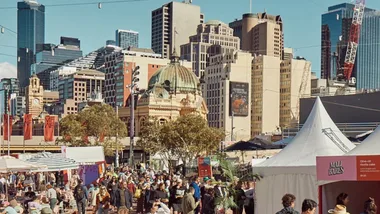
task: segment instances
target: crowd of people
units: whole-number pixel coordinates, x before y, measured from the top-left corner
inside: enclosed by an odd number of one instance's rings
[[[233,210],[234,214],[250,213],[254,213],[254,183],[238,181],[231,183],[222,182],[222,180],[206,177],[202,179],[196,176],[187,179],[179,173],[156,172],[151,169],[132,169],[128,167],[123,167],[116,169],[110,168],[91,184],[85,185],[79,176],[77,171],[73,170],[69,179],[65,180],[63,172],[45,173],[12,173],[0,176],[0,212],[13,214],[20,213],[45,214],[75,212],[79,214],[92,213],[102,214],[115,213],[127,214],[131,212],[139,214],[200,214],[225,213],[224,205],[217,206],[227,197],[233,198],[233,202],[236,206]]]
[[[334,208],[335,209],[329,209],[328,212],[330,214],[349,214],[349,212],[347,212],[347,207],[349,203],[349,198],[348,194],[344,193],[342,193],[337,196],[336,200],[336,204]],[[284,208],[275,214],[299,214],[299,212],[294,209],[295,205],[296,197],[292,194],[285,194],[282,198],[282,204]],[[317,207],[317,203],[314,201],[310,199],[305,199],[302,204],[302,207],[301,214],[315,214],[316,212]],[[369,199],[364,202],[364,211],[360,214],[377,214],[377,207],[373,198],[370,197]]]

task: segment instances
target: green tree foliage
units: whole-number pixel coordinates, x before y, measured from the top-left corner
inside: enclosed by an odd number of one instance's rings
[[[160,125],[156,119],[152,118],[142,127],[137,145],[146,151],[152,154],[160,154],[163,159],[168,160],[175,155],[179,157],[184,163],[188,162],[198,156],[202,155],[206,155],[216,151],[219,147],[221,141],[225,135],[221,130],[209,127],[206,120],[204,120],[201,116],[193,114],[190,114],[181,116],[174,120],[169,121]]]
[[[121,148],[120,143],[115,141],[115,137],[122,138],[127,136],[128,132],[125,123],[118,118],[113,108],[108,105],[95,105],[80,112],[76,115],[68,115],[60,121],[60,134],[63,138],[57,139],[57,143],[61,143],[68,146],[80,146],[103,145],[105,150],[106,155],[112,154],[112,150],[114,150],[118,147]],[[100,142],[103,135],[105,139],[104,142]],[[92,139],[90,143],[86,140],[88,137]]]

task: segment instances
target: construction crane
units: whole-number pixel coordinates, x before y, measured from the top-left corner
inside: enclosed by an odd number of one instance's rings
[[[305,94],[307,85],[310,81],[309,77],[310,75],[310,70],[311,64],[307,61],[305,59],[305,63],[302,75],[302,77],[299,90],[298,93],[297,103],[296,107],[296,111],[293,115],[293,118],[295,118],[295,122],[298,123],[299,121],[300,104],[300,100],[303,96]]]
[[[349,85],[351,78],[352,73],[356,58],[359,41],[360,31],[363,20],[365,5],[365,0],[356,0],[356,3],[354,9],[351,27],[350,28],[349,40],[347,46],[344,65],[344,79],[346,80],[347,84],[348,85]]]

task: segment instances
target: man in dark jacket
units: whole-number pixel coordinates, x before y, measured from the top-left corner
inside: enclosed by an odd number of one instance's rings
[[[127,183],[126,182],[122,182],[119,189],[117,190],[116,195],[116,204],[118,211],[118,213],[123,214],[127,214],[131,208],[132,206],[133,198],[132,194],[127,187]]]
[[[295,203],[296,197],[294,195],[290,194],[285,194],[282,198],[282,203],[284,208],[280,211],[275,214],[299,214],[299,212],[294,210]]]
[[[78,185],[75,187],[74,192],[74,197],[76,201],[77,205],[78,211],[79,214],[85,214],[86,212],[86,207],[88,199],[88,194],[87,189],[85,185],[83,185],[83,180],[79,179],[78,181]]]

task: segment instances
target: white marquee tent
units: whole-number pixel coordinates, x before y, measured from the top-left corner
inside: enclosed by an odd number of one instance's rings
[[[324,107],[318,96],[308,118],[302,128],[292,140],[281,152],[265,161],[253,167],[253,171],[263,176],[263,179],[256,184],[256,213],[275,213],[283,208],[281,203],[281,199],[284,194],[289,193],[296,195],[296,209],[301,210],[302,199],[309,198],[318,201],[318,188],[316,176],[316,156],[342,155],[355,147],[340,131],[330,117]],[[325,135],[324,131],[330,133]]]
[[[322,197],[322,206],[326,208],[324,211],[329,208],[334,207],[335,197],[342,192],[348,193],[351,202],[348,211],[351,213],[359,213],[363,211],[363,202],[369,198],[367,197],[372,197],[376,199],[380,198],[380,185],[378,182],[364,181],[340,181],[342,182],[334,181],[319,181],[319,185],[323,184]],[[360,144],[353,149],[345,155],[348,156],[375,155],[380,155],[380,126],[379,126]],[[356,194],[359,192],[363,192],[363,194]],[[348,185],[351,188],[347,188]]]

